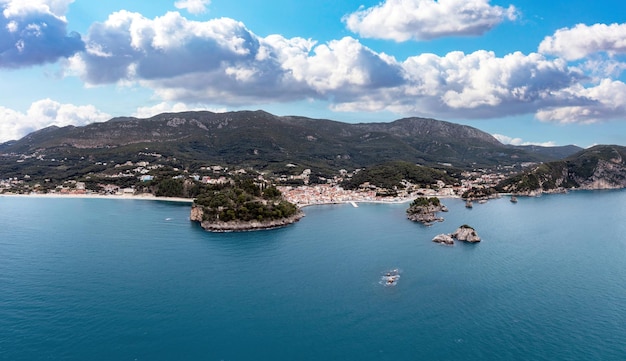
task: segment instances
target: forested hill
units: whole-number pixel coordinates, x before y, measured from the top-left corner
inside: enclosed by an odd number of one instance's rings
[[[614,145],[599,145],[581,151],[563,160],[545,163],[523,173],[503,181],[497,188],[499,191],[526,194],[534,194],[544,192],[559,192],[571,189],[603,189],[622,188],[626,187],[626,147]]]
[[[201,112],[165,113],[146,119],[127,117],[115,118],[103,123],[95,123],[84,126],[49,127],[30,134],[19,140],[0,144],[0,154],[31,154],[48,159],[64,159],[66,167],[83,168],[97,161],[119,162],[141,160],[144,153],[158,154],[165,159],[175,159],[186,169],[193,171],[195,167],[207,164],[237,165],[269,170],[289,164],[315,169],[337,170],[362,167],[398,160],[427,165],[446,163],[461,169],[505,165],[522,162],[555,160],[562,155],[559,151],[569,152],[573,149],[557,148],[545,149],[541,152],[503,145],[487,133],[472,127],[432,119],[406,118],[386,123],[361,123],[355,124],[293,116],[276,116],[263,111],[244,111],[221,113]],[[23,165],[29,165],[28,159]]]

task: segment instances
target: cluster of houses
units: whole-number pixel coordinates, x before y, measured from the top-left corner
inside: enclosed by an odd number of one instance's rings
[[[322,201],[327,202],[341,201],[357,197],[366,200],[376,200],[376,188],[365,184],[358,193],[343,190],[338,184],[347,177],[351,177],[357,170],[351,173],[342,168],[332,179],[321,179],[324,185],[310,185],[311,169],[305,169],[300,174],[290,175],[283,175],[276,179],[278,183],[293,185],[280,189],[297,204],[309,204]],[[98,193],[109,195],[125,195],[134,194],[136,190],[135,186],[125,187],[102,181],[107,178],[136,178],[139,183],[146,183],[158,180],[158,174],[165,166],[161,164],[152,164],[146,161],[133,162],[129,161],[121,164],[108,164],[113,171],[97,174],[101,182]],[[463,194],[467,189],[475,188],[492,187],[507,177],[504,172],[494,173],[479,171],[465,172],[460,185],[447,185],[440,181],[435,187],[423,189],[409,183],[405,184],[403,189],[398,192],[397,197],[409,197],[415,194],[430,196],[453,196]],[[94,192],[87,189],[84,182],[69,180],[51,188],[48,183],[45,188],[39,184],[33,184],[29,176],[25,175],[20,179],[16,178],[0,179],[0,193],[6,192],[13,193],[25,193],[40,192],[44,188],[50,193],[69,194],[89,194]],[[176,168],[171,169],[180,173],[172,178],[179,179],[189,179],[207,184],[222,184],[230,181],[230,176],[247,173],[245,169],[231,170],[219,165],[201,167],[197,173],[189,174]],[[294,164],[287,164],[286,168],[296,168]],[[107,163],[96,162],[95,165],[107,165]],[[265,182],[261,174],[258,180]],[[298,182],[304,186],[297,186]],[[47,179],[45,183],[51,182]]]

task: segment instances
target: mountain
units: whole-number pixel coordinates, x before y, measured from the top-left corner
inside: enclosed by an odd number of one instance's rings
[[[584,149],[574,145],[558,146],[554,146],[550,147],[533,145],[525,145],[523,146],[515,146],[516,148],[524,150],[529,153],[534,154],[556,160],[563,159],[580,151]]]
[[[559,192],[571,189],[609,189],[626,187],[626,147],[614,145],[599,145],[581,151],[563,160],[545,163],[508,179],[498,185],[497,190],[503,192],[530,194],[537,194],[543,192]]]
[[[0,172],[8,176],[20,174],[58,178],[102,170],[105,164],[145,161],[166,163],[177,168],[193,171],[203,166],[219,164],[227,166],[252,167],[258,170],[283,171],[288,163],[296,165],[298,170],[309,168],[327,175],[341,169],[360,168],[391,161],[403,161],[441,167],[442,163],[461,169],[518,164],[522,162],[540,162],[559,159],[548,152],[505,146],[489,134],[472,127],[432,119],[406,118],[386,123],[364,123],[352,124],[329,120],[292,116],[276,116],[263,111],[244,111],[221,113],[201,112],[164,113],[147,119],[122,117],[83,126],[49,127],[32,133],[19,140],[0,144]],[[16,166],[15,157],[20,157],[22,163]],[[563,149],[564,154],[573,149]]]

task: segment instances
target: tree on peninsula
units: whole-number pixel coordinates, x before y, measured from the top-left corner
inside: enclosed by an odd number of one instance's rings
[[[267,186],[263,183],[257,183],[251,178],[242,178],[223,185],[217,185],[209,187],[194,200],[194,206],[202,209],[202,222],[249,222],[253,221],[264,222],[277,220],[295,216],[300,212],[297,206],[283,199],[280,191],[273,185]]]

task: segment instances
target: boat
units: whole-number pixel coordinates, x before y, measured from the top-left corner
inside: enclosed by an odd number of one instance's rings
[[[400,277],[400,273],[399,269],[393,269],[383,273],[380,283],[386,286],[395,286],[397,283]]]
[[[473,203],[472,202],[468,200],[467,202],[466,200],[465,207],[467,208],[471,208],[473,207]]]
[[[518,201],[516,196],[511,196],[510,201],[513,203],[517,203],[517,201]]]
[[[385,286],[395,286],[397,283],[400,277],[400,276],[396,274],[396,275],[388,276],[384,276],[383,275],[382,282]]]

